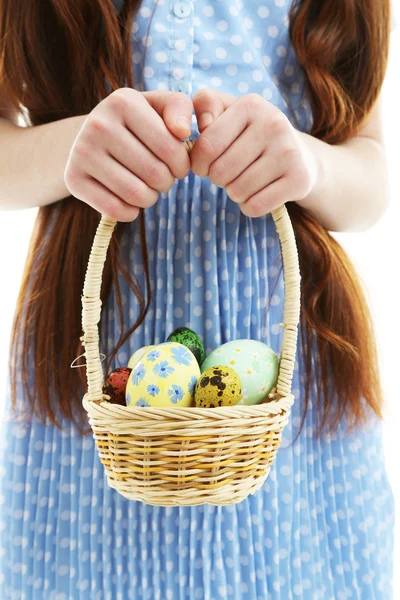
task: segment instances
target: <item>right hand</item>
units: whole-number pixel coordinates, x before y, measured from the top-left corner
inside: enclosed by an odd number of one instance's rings
[[[156,203],[159,192],[168,192],[173,186],[176,178],[184,178],[190,170],[190,159],[182,139],[189,138],[193,104],[189,97],[183,93],[163,90],[140,92],[131,88],[119,88],[103,100],[89,113],[73,143],[64,174],[65,185],[71,194],[111,219],[124,222],[134,221],[139,213],[139,208],[148,208]],[[178,116],[187,117],[188,125],[175,122]]]

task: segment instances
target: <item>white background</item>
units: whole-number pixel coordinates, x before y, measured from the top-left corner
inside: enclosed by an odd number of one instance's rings
[[[396,499],[397,510],[400,510],[400,481],[398,463],[400,453],[399,416],[400,383],[398,379],[400,354],[399,300],[400,216],[400,168],[398,150],[400,135],[399,99],[400,93],[400,26],[392,36],[391,60],[384,88],[385,109],[384,118],[387,151],[389,162],[392,188],[390,208],[376,226],[366,232],[354,234],[341,234],[336,236],[347,250],[355,263],[364,282],[374,319],[379,347],[380,363],[387,403],[385,419],[386,423],[385,442],[387,467]],[[1,224],[0,247],[0,276],[2,294],[0,300],[0,414],[3,406],[6,384],[6,373],[10,328],[30,234],[36,210],[31,210],[0,213]],[[400,564],[400,523],[398,519],[396,529],[396,553],[395,564]],[[395,597],[400,598],[400,577],[397,571],[395,585]],[[398,7],[400,0],[396,0]]]

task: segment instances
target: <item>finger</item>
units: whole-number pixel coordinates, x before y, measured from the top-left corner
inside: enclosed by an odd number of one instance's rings
[[[148,101],[144,95],[137,91],[129,88],[125,90],[125,93],[117,95],[113,98],[113,102],[123,104],[123,124],[136,137],[141,140],[146,147],[163,162],[167,164],[175,177],[180,179],[186,176],[190,168],[190,162],[188,154],[181,140],[176,137],[169,131],[160,115],[158,113]],[[107,106],[112,107],[111,96]],[[149,100],[154,103],[154,96]],[[109,119],[113,119],[113,114],[111,114]],[[128,92],[135,94],[134,96]]]
[[[168,166],[164,163],[156,156],[138,139],[131,135],[129,131],[123,127],[117,127],[114,135],[111,136],[108,143],[108,151],[112,157],[132,173],[141,179],[151,187],[160,192],[166,192],[173,186],[175,179]]]
[[[232,200],[238,204],[242,204],[274,182],[280,179],[283,175],[282,169],[276,161],[270,161],[265,153],[263,154],[242,173],[234,180],[227,185],[218,187],[225,187],[227,193]]]
[[[227,149],[246,128],[250,124],[250,119],[248,111],[243,109],[242,103],[237,99],[204,131],[196,141],[190,154],[192,170],[200,177],[208,177],[211,164],[223,154]]]
[[[192,100],[196,116],[198,127],[200,133],[223,113],[237,98],[230,94],[215,91],[208,88],[204,88],[197,91]]]
[[[241,210],[246,216],[253,217],[258,217],[266,215],[286,202],[294,200],[296,196],[296,193],[290,180],[286,177],[282,177],[275,181],[248,199],[245,203],[241,204]]]
[[[88,175],[80,179],[80,191],[79,196],[74,196],[83,201],[97,211],[111,219],[122,222],[131,222],[135,220],[139,213],[139,208],[125,203],[100,183]]]
[[[166,90],[164,94],[161,90],[153,91],[142,92],[146,99],[163,120],[165,124],[171,132],[179,138],[184,139],[190,136],[191,132],[191,125],[193,109],[193,105],[191,99],[185,94],[181,92],[173,92]]]
[[[260,129],[256,124],[252,124],[233,142],[220,158],[213,162],[210,167],[209,176],[211,181],[220,187],[226,187],[235,180],[245,171],[246,173],[251,166],[266,150],[266,145],[265,136],[260,133]],[[242,150],[246,147],[246,153]]]
[[[135,176],[123,166],[111,157],[103,154],[100,159],[96,158],[88,163],[85,167],[86,172],[111,192],[124,202],[131,206],[136,206],[142,208],[147,208],[155,203],[158,198],[158,192],[149,186],[141,179]]]

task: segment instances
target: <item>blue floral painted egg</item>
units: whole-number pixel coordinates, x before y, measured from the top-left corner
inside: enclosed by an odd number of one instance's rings
[[[161,344],[154,346],[142,356],[133,369],[129,378],[126,389],[126,402],[128,406],[144,406],[163,407],[174,406],[187,407],[193,405],[194,393],[197,381],[200,376],[200,370],[197,360],[191,351],[180,343],[172,342],[166,342]]]
[[[155,347],[154,345],[147,345],[136,350],[130,358],[127,367],[133,369],[142,357],[151,349]]]

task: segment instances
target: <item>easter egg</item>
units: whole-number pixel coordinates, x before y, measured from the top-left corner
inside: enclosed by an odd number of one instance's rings
[[[106,379],[102,389],[103,393],[110,396],[110,402],[119,404],[126,405],[126,401],[125,397],[127,382],[131,373],[132,369],[125,367],[120,367],[111,372]]]
[[[190,329],[185,327],[179,327],[172,332],[167,339],[167,342],[176,342],[181,344],[187,347],[195,356],[200,367],[203,362],[205,357],[204,345],[197,333]]]
[[[214,366],[204,371],[198,380],[195,390],[195,403],[196,407],[213,408],[220,406],[231,406],[236,404],[242,399],[241,388],[241,382],[239,376],[232,368],[225,366]]]
[[[165,342],[154,347],[143,355],[134,368],[128,381],[126,391],[126,403],[130,406],[141,406],[168,407],[172,406],[187,407],[192,405],[195,386],[200,375],[200,369],[196,359],[190,350],[181,344],[174,342]]]
[[[242,398],[237,404],[242,404],[251,405],[260,403],[268,394],[276,383],[278,371],[278,358],[274,351],[266,344],[260,341],[245,339],[239,339],[224,344],[212,351],[203,363],[202,368],[203,373],[212,366],[218,366],[223,365],[231,367],[239,376],[242,387]]]
[[[149,345],[142,347],[135,351],[129,360],[128,365],[129,368],[133,369],[139,360],[143,357],[145,353],[154,347],[154,345]]]

